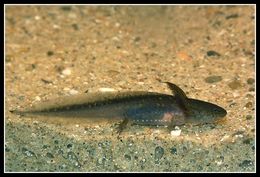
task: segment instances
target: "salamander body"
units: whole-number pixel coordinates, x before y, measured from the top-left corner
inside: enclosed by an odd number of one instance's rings
[[[41,115],[44,116],[73,117],[96,118],[107,118],[111,119],[116,118],[122,118],[125,124],[129,121],[139,124],[148,125],[167,125],[171,126],[184,124],[188,122],[197,124],[200,123],[210,123],[223,117],[227,114],[226,110],[217,105],[200,100],[189,98],[186,95],[178,86],[172,83],[166,82],[168,86],[172,91],[173,95],[151,92],[121,92],[117,93],[111,92],[102,93],[92,96],[88,94],[67,97],[49,101],[36,105],[28,109],[22,111],[16,110],[10,112],[27,116]]]

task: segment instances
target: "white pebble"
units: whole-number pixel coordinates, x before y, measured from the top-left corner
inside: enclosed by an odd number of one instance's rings
[[[237,138],[243,138],[243,135],[241,134],[237,135],[234,136]]]
[[[35,99],[35,101],[40,101],[42,99],[38,96],[36,96]]]
[[[233,92],[233,97],[235,98],[240,96],[241,95],[237,92]]]
[[[118,37],[117,38],[116,36],[111,39],[114,41],[120,41]]]
[[[37,15],[33,18],[35,18],[35,20],[40,20],[41,18],[41,17]]]
[[[102,21],[98,19],[95,19],[96,24],[97,23],[101,23]]]
[[[59,25],[55,24],[53,26],[54,29],[60,29],[61,27]]]
[[[117,91],[115,89],[111,88],[99,88],[98,90],[101,92],[112,92]]]
[[[115,27],[119,27],[120,25],[121,24],[117,22],[116,24],[115,22]]]
[[[126,50],[122,50],[122,52],[121,50],[122,54],[129,55],[129,52]]]
[[[171,132],[171,136],[180,136],[181,132],[181,130],[179,129],[177,130],[172,130]]]
[[[71,70],[67,68],[68,69],[64,69],[62,72],[63,75],[70,75],[71,74]]]
[[[222,164],[224,162],[220,161],[214,161],[216,162],[218,166]]]
[[[224,135],[221,139],[220,142],[221,140],[221,142],[226,140],[231,136],[227,135]]]
[[[72,95],[75,95],[79,93],[77,92],[79,91],[72,89],[68,92]]]

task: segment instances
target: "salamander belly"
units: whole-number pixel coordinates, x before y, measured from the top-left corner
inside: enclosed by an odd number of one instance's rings
[[[124,116],[132,121],[137,124],[148,125],[170,125],[173,121],[175,122],[176,121],[175,119],[179,117],[182,113],[176,109],[176,110],[166,107],[165,108],[153,106],[145,106],[145,107],[130,109],[126,112]]]

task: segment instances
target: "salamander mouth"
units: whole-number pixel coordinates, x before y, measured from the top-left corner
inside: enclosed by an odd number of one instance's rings
[[[227,111],[224,109],[223,108],[223,112],[221,116],[224,117],[227,115]]]

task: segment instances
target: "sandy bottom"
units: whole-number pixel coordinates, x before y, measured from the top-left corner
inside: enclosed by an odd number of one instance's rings
[[[6,49],[5,58],[5,172],[21,171],[55,171],[92,172],[100,171],[141,172],[241,172],[255,172],[255,166],[255,15],[254,6],[6,6],[5,23],[5,45]],[[46,118],[38,117],[24,118],[10,113],[9,110],[22,109],[45,100],[61,96],[100,91],[150,91],[171,94],[167,86],[158,81],[167,81],[175,83],[183,89],[188,97],[208,101],[219,105],[227,110],[228,114],[224,120],[216,124],[198,125],[186,125],[179,127],[182,133],[178,136],[173,136],[167,128],[161,127],[130,125],[119,136],[114,132],[121,120],[106,120],[94,121],[90,119]]]

